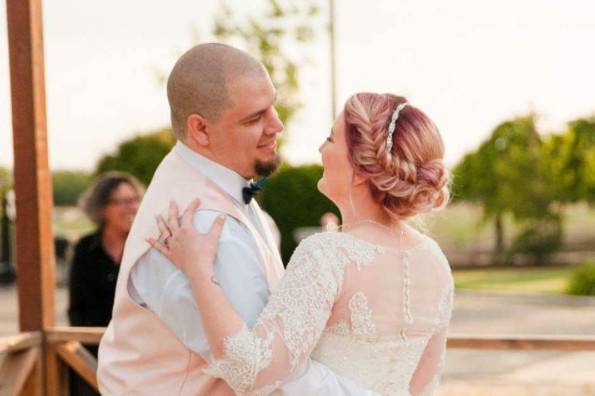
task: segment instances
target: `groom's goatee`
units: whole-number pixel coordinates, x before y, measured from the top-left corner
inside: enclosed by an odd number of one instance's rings
[[[264,161],[256,160],[254,164],[254,168],[257,175],[261,177],[267,177],[277,170],[281,162],[281,157],[277,154],[274,159],[268,161]]]

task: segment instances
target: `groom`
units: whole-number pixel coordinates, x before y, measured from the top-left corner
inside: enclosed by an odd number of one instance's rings
[[[258,189],[249,180],[272,173],[280,163],[275,141],[284,128],[275,109],[276,92],[261,63],[242,51],[222,44],[203,44],[190,49],[177,62],[168,79],[167,88],[172,124],[178,142],[158,168],[140,206],[126,244],[117,286],[112,319],[100,344],[97,379],[103,395],[224,395],[233,394],[223,382],[202,373],[211,357],[199,314],[188,279],[169,261],[149,246],[144,239],[159,236],[154,216],[167,213],[169,200],[175,200],[182,208],[199,196],[202,208],[194,215],[194,225],[200,232],[206,232],[220,213],[228,215],[219,244],[213,282],[219,285],[244,321],[253,325],[282,274],[283,267],[265,218],[252,196]],[[371,393],[332,373],[329,368],[317,362],[308,362],[273,394],[280,395],[371,395]]]

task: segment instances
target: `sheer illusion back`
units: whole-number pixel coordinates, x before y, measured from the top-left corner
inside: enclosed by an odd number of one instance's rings
[[[309,356],[331,368],[335,372],[381,395],[416,396],[433,394],[439,380],[445,352],[446,334],[452,308],[453,284],[449,265],[438,245],[429,237],[416,233],[410,244],[372,243],[365,236],[341,232],[326,232],[311,236],[300,244],[291,259],[287,271],[253,329],[243,328],[241,332],[227,339],[223,358],[214,361],[208,369],[209,374],[224,378],[238,394],[268,394],[293,373]]]
[[[347,234],[329,235],[321,238],[333,240],[339,253],[351,258],[344,271],[341,290],[319,344],[313,352],[313,358],[332,367],[335,372],[386,395],[409,395],[409,386],[413,379],[412,388],[421,390],[414,394],[431,394],[438,382],[452,303],[452,280],[448,264],[438,245],[428,237],[422,237],[414,246],[400,249],[370,243]],[[367,252],[366,257],[357,257],[353,251]]]

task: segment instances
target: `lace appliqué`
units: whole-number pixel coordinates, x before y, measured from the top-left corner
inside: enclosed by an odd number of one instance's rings
[[[351,262],[355,264],[357,269],[360,270],[371,263],[377,255],[385,253],[385,249],[381,246],[363,240],[357,239],[349,234],[338,232],[326,232],[315,235],[318,248],[316,251],[320,251],[325,246],[329,246],[331,249],[325,249],[330,256],[335,256],[334,261],[336,261],[335,265],[339,266],[343,270],[346,265]],[[310,244],[309,237],[302,244]]]
[[[351,317],[352,329],[354,336],[364,339],[375,339],[377,334],[376,331],[376,327],[372,319],[372,311],[369,307],[367,297],[363,292],[359,291],[352,296],[349,302],[349,308],[351,312]]]
[[[243,390],[248,389],[254,382],[259,371],[266,367],[270,364],[272,357],[272,350],[271,346],[273,339],[272,334],[265,338],[254,337],[248,328],[244,325],[241,331],[233,336],[226,339],[224,343],[224,353],[225,359],[218,359],[213,361],[208,367],[204,369],[205,373],[215,377],[225,378],[225,379],[233,389]]]
[[[332,326],[328,327],[326,330],[327,333],[340,336],[344,336],[344,337],[353,335],[352,334],[352,332],[350,328],[348,323],[346,321],[342,320],[343,321],[338,322]]]
[[[331,368],[335,374],[348,378],[366,388],[373,390],[375,395],[392,396],[411,396],[409,392],[409,383],[427,343],[427,337],[410,340],[407,344],[397,337],[391,340],[365,340],[355,336],[350,330],[346,321],[341,321],[326,329],[317,347],[312,354],[313,359]]]

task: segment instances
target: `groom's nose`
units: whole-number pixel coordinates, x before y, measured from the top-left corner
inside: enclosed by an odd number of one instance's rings
[[[280,133],[284,130],[284,126],[278,115],[278,114],[275,108],[274,107],[271,111],[271,112],[268,125],[266,129],[265,128],[265,133],[270,134],[275,134]]]

